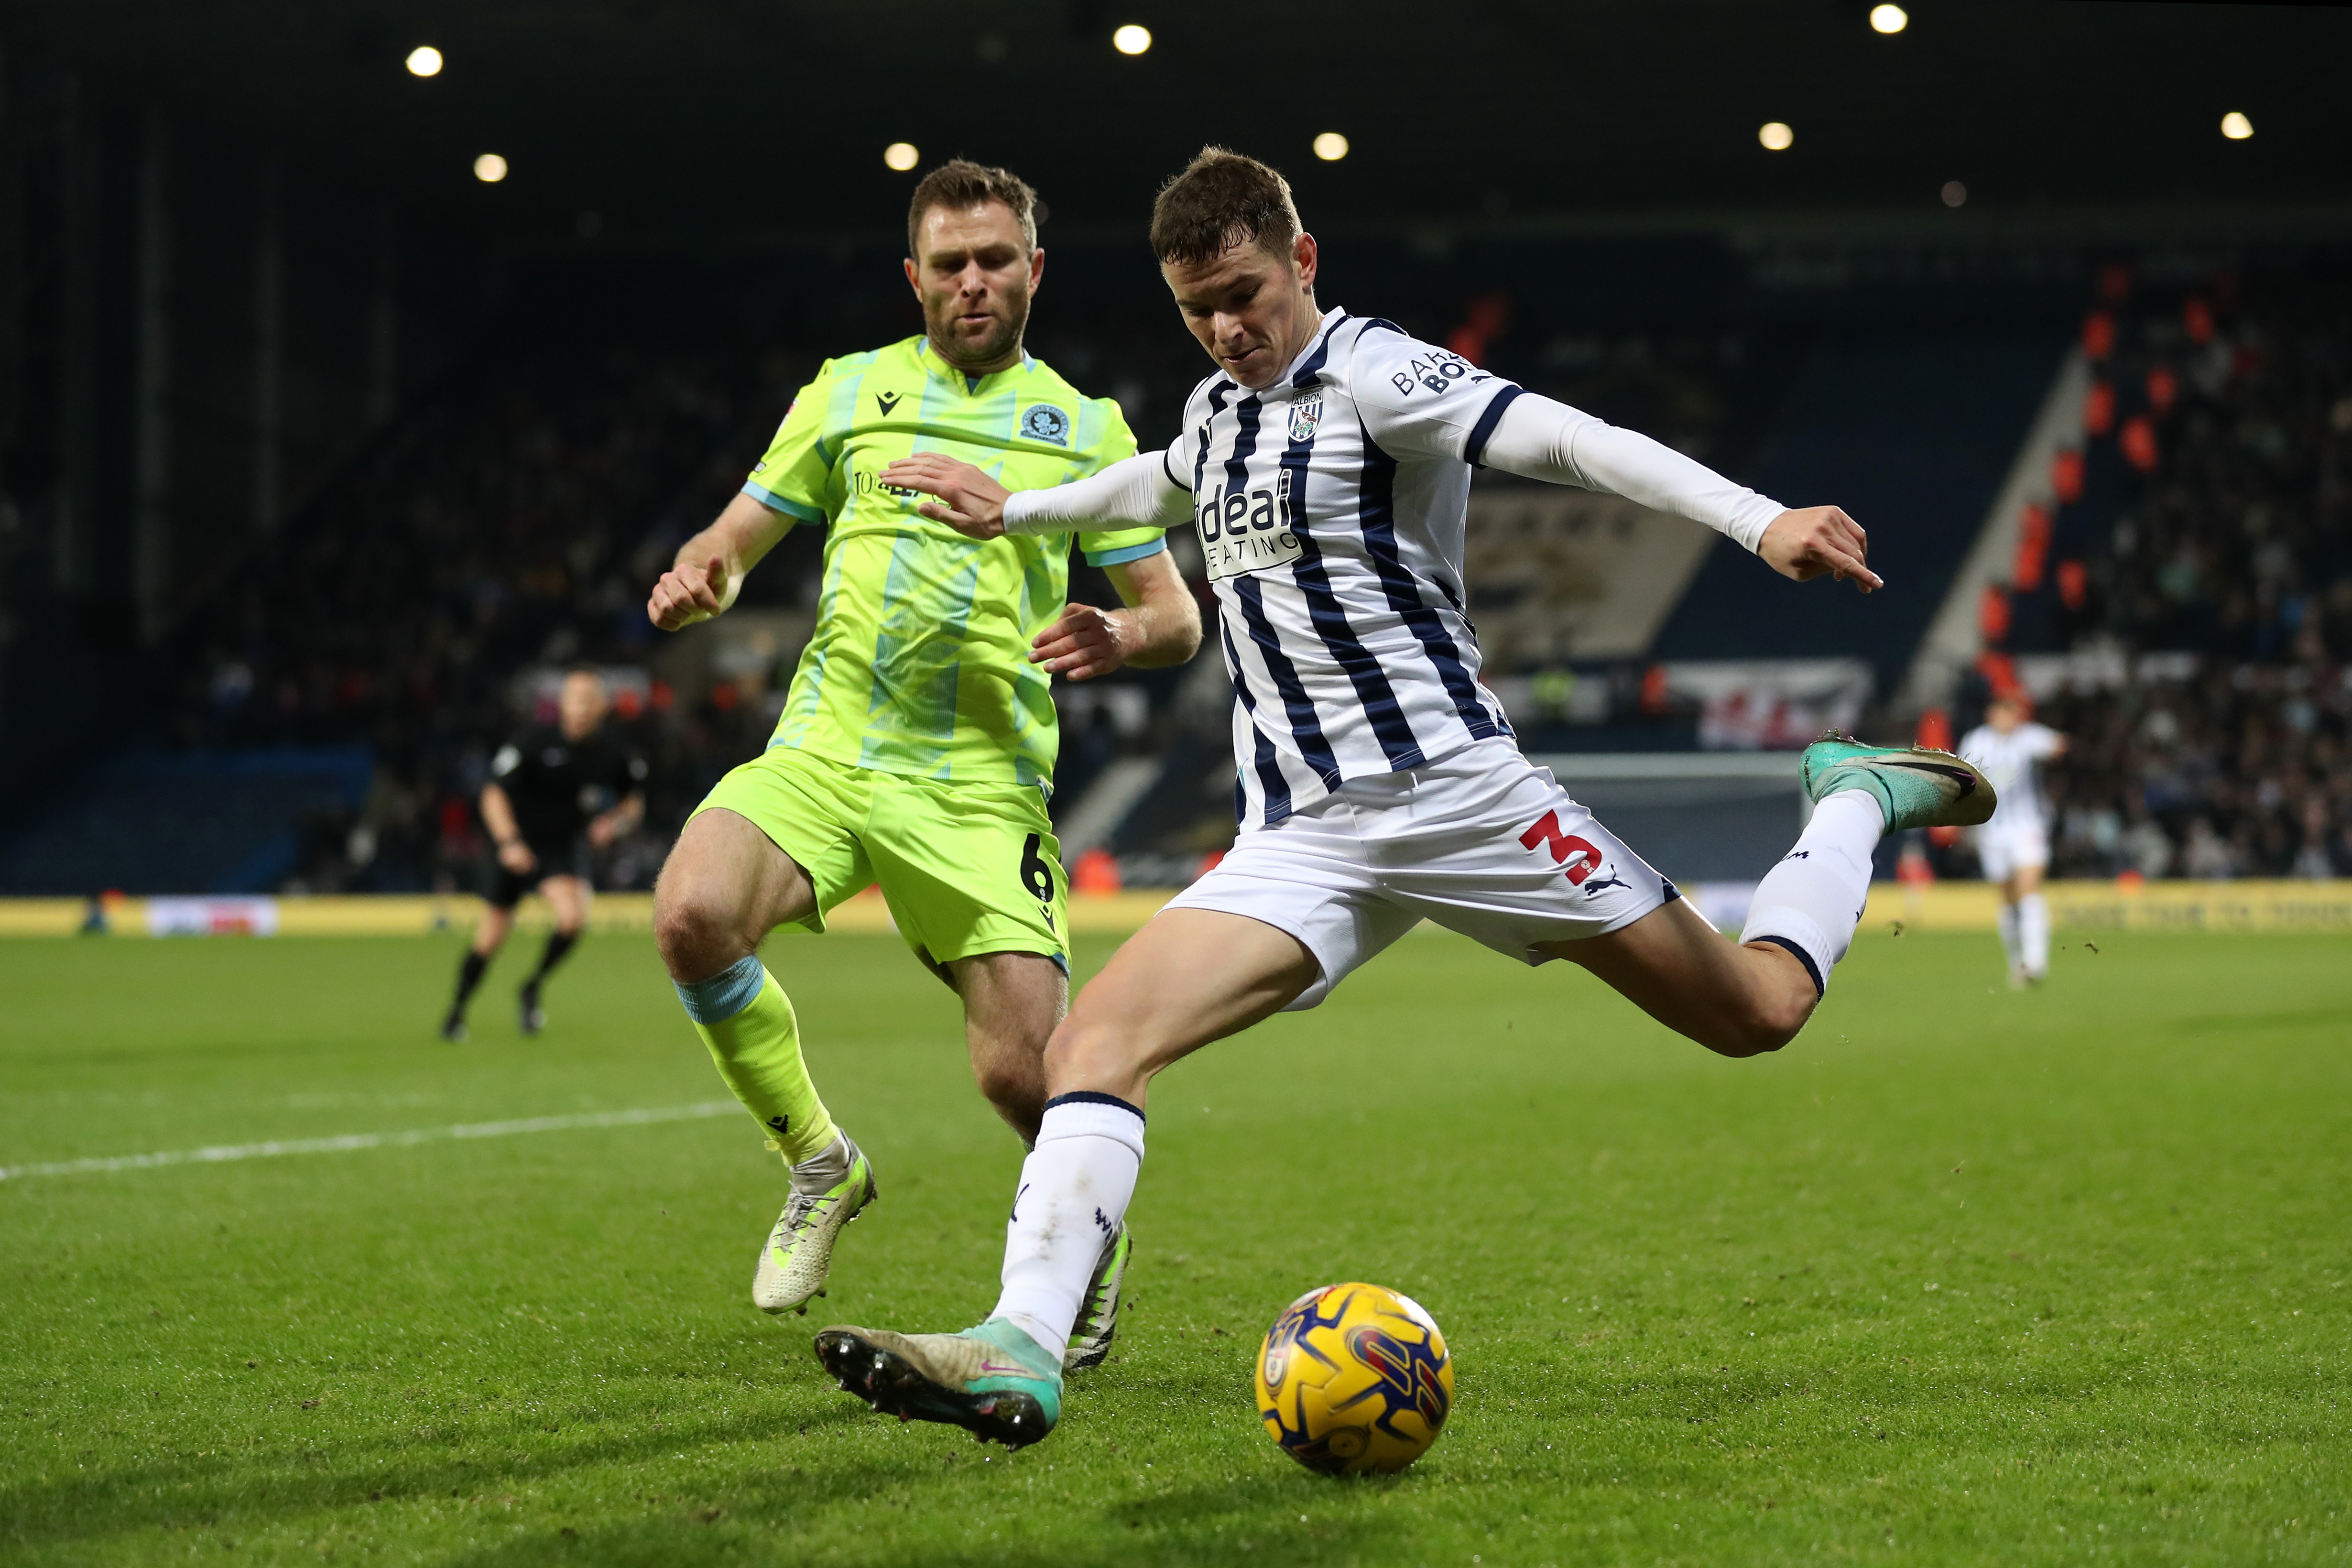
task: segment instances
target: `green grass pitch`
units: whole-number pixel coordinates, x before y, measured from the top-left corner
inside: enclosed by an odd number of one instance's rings
[[[1279,1019],[1172,1070],[1153,1091],[1130,1311],[1109,1364],[1074,1379],[1062,1429],[1017,1456],[874,1415],[822,1380],[808,1339],[829,1318],[922,1330],[961,1327],[990,1305],[1018,1147],[970,1088],[952,999],[887,938],[771,942],[835,1110],[877,1159],[883,1201],[847,1233],[822,1314],[772,1321],[748,1305],[749,1270],[782,1186],[749,1119],[726,1118],[0,1183],[0,1561],[697,1564],[2330,1563],[2352,1561],[2352,943],[2340,938],[2127,936],[2065,950],[2045,991],[2010,994],[1991,938],[1864,936],[1808,1033],[1778,1057],[1732,1063],[1672,1037],[1566,965],[1531,972],[1444,935],[1404,942],[1314,1014]],[[643,939],[598,937],[558,977],[544,1037],[518,1038],[509,1005],[526,948],[494,971],[466,1047],[433,1040],[455,940],[0,943],[0,1164],[688,1103],[723,1095]],[[1301,1289],[1350,1276],[1402,1288],[1436,1314],[1455,1353],[1459,1400],[1441,1442],[1412,1471],[1363,1483],[1320,1479],[1282,1458],[1255,1420],[1248,1373],[1259,1335]]]

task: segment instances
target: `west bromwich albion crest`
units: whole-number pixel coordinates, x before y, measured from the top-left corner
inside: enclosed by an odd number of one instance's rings
[[[1023,414],[1020,428],[1023,437],[1060,446],[1068,445],[1068,416],[1063,409],[1049,404],[1038,404],[1029,407]]]
[[[1321,400],[1318,398],[1296,403],[1290,408],[1288,424],[1289,438],[1294,442],[1306,442],[1311,440],[1318,425],[1323,407]]]

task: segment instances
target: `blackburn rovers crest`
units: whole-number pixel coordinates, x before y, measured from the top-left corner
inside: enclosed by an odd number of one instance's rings
[[[1294,442],[1303,443],[1313,440],[1323,409],[1323,405],[1319,397],[1293,404],[1289,411],[1288,427],[1289,438]]]
[[[1025,437],[1061,446],[1068,445],[1069,418],[1064,410],[1052,405],[1039,404],[1031,406],[1024,412],[1021,422],[1021,434]]]

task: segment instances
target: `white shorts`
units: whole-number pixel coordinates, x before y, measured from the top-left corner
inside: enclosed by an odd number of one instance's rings
[[[1167,905],[1245,915],[1293,935],[1317,957],[1322,974],[1288,1009],[1316,1006],[1349,973],[1426,919],[1532,965],[1547,961],[1535,945],[1592,937],[1627,926],[1679,895],[1673,886],[1608,832],[1549,773],[1529,763],[1511,742],[1489,738],[1420,768],[1349,782],[1328,798],[1272,826],[1243,834],[1224,859]]]
[[[1978,828],[1976,845],[1983,875],[1989,882],[2005,882],[2021,868],[2044,869],[2051,855],[2046,830],[2039,825],[2007,826],[2003,825]]]

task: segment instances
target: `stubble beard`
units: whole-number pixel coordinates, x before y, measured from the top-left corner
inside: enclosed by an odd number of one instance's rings
[[[969,374],[982,374],[981,367],[1003,368],[1001,363],[1014,355],[1023,338],[1030,303],[1025,290],[1006,293],[1003,300],[1004,313],[995,319],[992,331],[978,344],[969,344],[953,335],[954,301],[950,301],[945,321],[930,322],[928,334],[934,348],[951,364]]]

